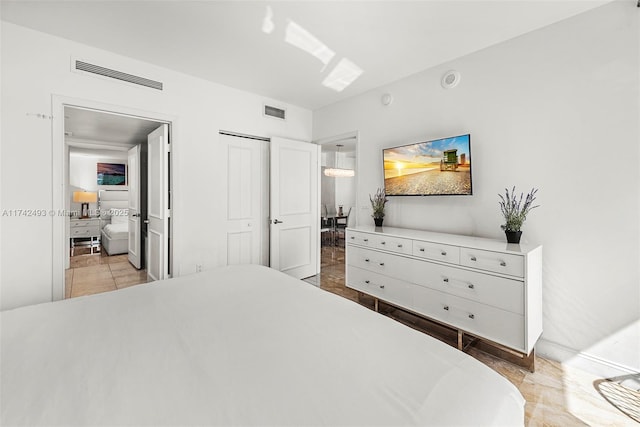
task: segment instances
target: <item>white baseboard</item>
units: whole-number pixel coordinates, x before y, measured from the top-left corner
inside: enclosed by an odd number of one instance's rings
[[[557,361],[565,365],[578,368],[603,378],[610,378],[632,374],[640,374],[640,371],[587,353],[581,352],[554,342],[540,338],[536,346],[536,351],[537,355],[553,360]]]

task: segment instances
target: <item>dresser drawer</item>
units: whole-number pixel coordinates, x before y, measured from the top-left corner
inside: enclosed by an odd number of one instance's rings
[[[99,228],[100,227],[75,227],[70,230],[70,237],[92,237],[98,236],[100,235]]]
[[[437,260],[454,264],[458,264],[460,260],[460,249],[459,247],[436,243],[420,241],[413,241],[413,255],[423,258]]]
[[[418,274],[418,270],[413,274],[409,274],[409,270],[416,270],[416,261],[402,256],[349,245],[347,247],[346,262],[348,265],[403,280],[406,280]]]
[[[412,301],[415,297],[412,292],[415,286],[397,279],[392,278],[373,272],[356,267],[349,267],[346,279],[346,286],[391,303],[408,309],[407,302]]]
[[[426,288],[422,288],[414,293],[416,297],[409,308],[441,322],[453,325],[457,328],[478,336],[518,350],[524,350],[524,316],[506,311],[445,293]]]
[[[88,219],[84,220],[76,219],[70,221],[70,226],[71,228],[80,227],[98,227],[99,229],[99,219]]]
[[[460,264],[478,269],[500,273],[518,277],[524,277],[524,257],[519,255],[494,252],[477,249],[465,248],[460,248]]]
[[[347,233],[347,242],[354,244],[401,254],[412,254],[412,240],[404,238],[394,237],[386,235],[381,235],[370,233],[351,232],[353,231]]]
[[[517,314],[524,315],[524,282],[516,280],[468,270],[422,261],[420,269],[412,268],[404,268],[405,274],[402,278],[413,283],[443,292],[512,312]]]
[[[347,229],[346,237],[346,241],[351,244],[354,244],[362,246],[370,246],[371,242],[370,237],[371,239],[371,233],[365,233],[354,231]]]

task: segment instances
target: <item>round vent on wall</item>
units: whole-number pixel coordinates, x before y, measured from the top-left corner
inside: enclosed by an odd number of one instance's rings
[[[445,73],[442,78],[441,83],[442,87],[446,89],[449,89],[453,88],[458,85],[459,82],[461,78],[459,71],[451,70]]]

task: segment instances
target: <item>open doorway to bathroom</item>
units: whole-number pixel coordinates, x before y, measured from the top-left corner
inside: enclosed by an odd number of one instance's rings
[[[138,195],[141,202],[135,218],[140,225],[140,218],[146,218],[147,181],[147,161],[146,157],[147,135],[162,125],[161,122],[78,107],[64,106],[65,151],[67,158],[65,176],[65,191],[66,209],[70,214],[66,227],[65,239],[67,258],[65,276],[65,289],[64,298],[68,298],[115,290],[147,282],[147,273],[144,252],[146,237],[145,227],[141,227],[139,233],[132,233],[130,208],[132,194]],[[130,247],[139,248],[139,262],[130,263]],[[139,146],[137,160],[132,160],[130,151]]]

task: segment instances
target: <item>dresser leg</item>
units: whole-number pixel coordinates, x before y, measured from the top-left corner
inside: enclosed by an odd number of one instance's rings
[[[376,297],[374,300],[374,311],[377,312],[379,311],[379,301]]]
[[[459,330],[458,329],[457,336],[457,340],[458,348],[459,350],[463,350],[463,332]]]

